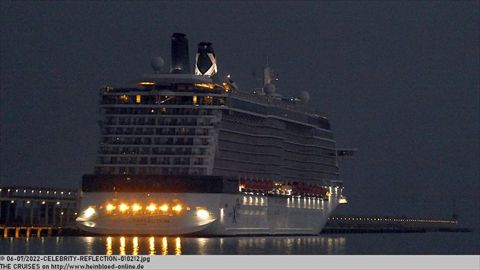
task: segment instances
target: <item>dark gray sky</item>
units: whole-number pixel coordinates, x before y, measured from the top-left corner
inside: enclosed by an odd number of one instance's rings
[[[360,151],[355,160],[345,162],[342,167],[346,190],[350,203],[339,212],[374,214],[450,216],[453,197],[457,199],[458,210],[469,224],[479,224],[480,193],[479,162],[479,1],[302,1],[146,2],[13,2],[1,1],[1,17],[1,161],[0,184],[28,184],[54,186],[77,187],[83,173],[92,172],[98,143],[98,89],[107,84],[119,85],[149,71],[151,56],[162,55],[169,64],[170,36],[172,32],[185,32],[189,40],[192,55],[196,43],[205,40],[213,42],[221,71],[231,73],[242,88],[248,89],[256,85],[251,71],[260,71],[268,55],[270,64],[280,72],[279,93],[296,96],[302,89],[311,92],[311,106],[329,114],[339,146],[358,147]]]

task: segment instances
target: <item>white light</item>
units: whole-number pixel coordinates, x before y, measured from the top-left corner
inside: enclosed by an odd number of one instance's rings
[[[208,211],[204,209],[198,209],[196,213],[198,217],[202,219],[206,219],[209,218],[210,215]]]
[[[25,202],[28,204],[30,204],[30,201]]]
[[[11,202],[13,205],[14,201],[14,200],[12,200]]]
[[[56,204],[59,205],[60,203],[58,200]]]
[[[84,225],[88,227],[95,227],[96,224],[93,222],[85,222]]]
[[[94,208],[92,207],[88,207],[84,212],[83,214],[84,218],[88,218],[87,219],[93,216],[95,213],[96,212]]]

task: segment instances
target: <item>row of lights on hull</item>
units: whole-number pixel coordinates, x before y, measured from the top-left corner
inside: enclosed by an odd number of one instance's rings
[[[108,214],[112,214],[114,210],[118,210],[121,214],[125,214],[130,212],[134,213],[140,213],[144,208],[148,214],[154,214],[159,211],[163,214],[170,214],[172,210],[174,213],[179,214],[184,210],[191,211],[190,207],[186,207],[180,204],[176,204],[172,206],[168,204],[156,205],[155,203],[151,203],[146,206],[145,207],[137,203],[130,205],[123,203],[116,205],[109,203],[104,206],[106,207],[101,206],[100,209],[104,209]],[[82,214],[83,218],[89,219],[95,215],[97,211],[96,212],[95,206],[89,206]],[[202,208],[197,207],[196,214],[199,218],[204,219],[209,218],[210,213],[206,210]]]
[[[109,203],[105,206],[105,210],[109,213],[113,212],[114,210],[118,210],[122,213],[124,213],[130,210],[133,212],[137,212],[141,211],[144,207],[141,205],[137,203],[130,205],[123,203],[116,205]],[[173,205],[171,208],[169,204],[163,204],[158,206],[154,203],[151,203],[145,207],[148,212],[153,213],[157,211],[158,210],[162,212],[168,212],[170,209],[175,212],[178,213],[182,212],[185,208],[180,204]],[[186,207],[187,210],[190,210],[190,207]]]

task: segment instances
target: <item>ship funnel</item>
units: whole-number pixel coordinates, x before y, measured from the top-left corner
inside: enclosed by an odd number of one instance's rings
[[[181,33],[174,33],[171,38],[171,55],[172,59],[171,64],[171,73],[190,73],[190,63],[189,59],[188,40],[185,34]]]
[[[200,42],[198,45],[198,50],[196,56],[195,75],[201,75],[212,76],[217,73],[217,67],[215,55],[211,42]]]

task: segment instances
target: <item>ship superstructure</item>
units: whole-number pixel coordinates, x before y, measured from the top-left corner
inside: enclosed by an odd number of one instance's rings
[[[271,69],[267,67],[264,73],[264,87],[252,92],[240,90],[229,76],[219,77],[216,58],[211,42],[198,43],[194,72],[190,71],[187,40],[184,34],[176,33],[172,35],[172,65],[169,73],[160,73],[164,61],[158,57],[151,63],[156,73],[145,75],[122,88],[105,87],[99,94],[102,113],[99,156],[94,173],[83,177],[82,213],[77,220],[81,228],[87,231],[104,234],[158,234],[162,235],[183,234],[232,235],[247,234],[315,234],[320,232],[330,213],[343,198],[337,162],[337,151],[328,118],[307,110],[308,94],[303,92],[300,98],[283,98],[275,92]]]

